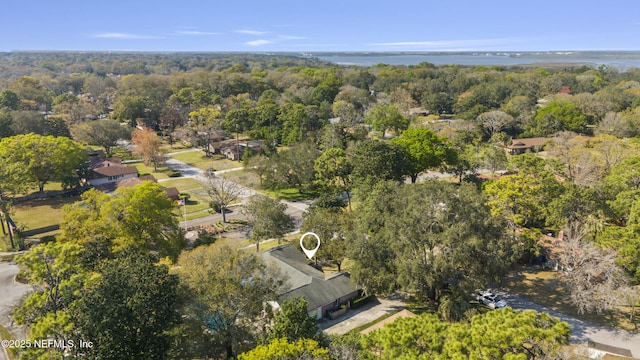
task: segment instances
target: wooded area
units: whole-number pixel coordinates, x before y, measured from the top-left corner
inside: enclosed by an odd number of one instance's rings
[[[56,180],[68,189],[80,186],[87,169],[83,145],[101,146],[108,155],[118,148],[117,140],[132,139],[137,146],[135,153],[155,167],[164,162],[163,144],[199,147],[209,156],[225,140],[237,139],[229,149],[259,181],[259,189],[276,193],[293,188],[313,203],[305,214],[301,230],[316,232],[323,240],[317,258],[322,265],[342,266],[348,258],[353,282],[369,294],[407,293],[438,315],[420,317],[355,340],[288,337],[285,325],[274,326],[277,336],[267,330],[272,315],[261,307],[286,279],[268,270],[259,258],[215,244],[186,251],[173,204],[155,183],[120,190],[110,197],[94,190],[82,194],[82,202],[65,206],[61,234],[54,242],[35,246],[18,261],[28,268],[31,282],[48,285],[31,295],[17,313],[17,321],[31,326],[31,335],[67,339],[81,334],[122,346],[110,353],[94,352],[100,358],[232,358],[248,350],[241,358],[277,358],[278,351],[317,358],[347,359],[372,357],[397,358],[402,350],[427,358],[469,357],[479,349],[503,359],[510,350],[494,346],[514,328],[486,327],[496,323],[523,324],[549,342],[530,344],[516,336],[513,346],[517,358],[539,358],[553,353],[568,337],[568,329],[541,314],[522,313],[480,314],[469,301],[470,293],[500,280],[517,266],[548,264],[564,271],[558,275],[570,292],[569,301],[581,312],[610,312],[622,306],[636,310],[640,277],[640,199],[640,68],[622,72],[606,67],[473,67],[424,63],[413,66],[338,66],[313,59],[283,55],[107,53],[15,53],[0,54],[0,210],[9,213],[13,197]],[[280,238],[294,227],[277,200],[257,195],[246,205],[257,249],[260,239]],[[233,181],[211,180],[209,194],[223,212],[241,191]],[[435,328],[456,341],[406,349],[398,334],[406,331],[416,337],[432,334]],[[128,311],[123,300],[105,307],[104,291],[119,292],[139,300],[144,293],[175,298],[175,302],[133,303]],[[129,311],[150,311],[159,324],[140,325],[141,317],[130,317],[118,324],[108,321]],[[147,349],[123,332],[124,328],[148,336]],[[519,153],[518,140],[537,137],[541,143]],[[239,138],[260,141],[260,150],[239,149]],[[97,320],[119,328],[118,337],[109,338]],[[25,352],[46,358],[54,352],[32,349]],[[120,278],[125,271],[144,282]],[[457,321],[468,322],[472,329],[463,329]],[[533,330],[540,320],[550,326]]]

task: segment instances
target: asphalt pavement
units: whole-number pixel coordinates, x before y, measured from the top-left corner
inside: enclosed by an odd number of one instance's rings
[[[494,289],[495,293],[501,296],[507,301],[508,305],[515,309],[532,309],[541,312],[545,312],[557,317],[566,322],[570,325],[572,331],[571,342],[584,344],[591,342],[615,347],[621,350],[628,350],[634,358],[640,358],[640,333],[614,329],[577,319],[571,316],[550,309],[533,302],[521,296],[509,293],[501,289]]]
[[[180,171],[185,178],[192,178],[206,184],[208,178],[204,171],[198,168],[172,158],[169,158],[165,163],[167,167]],[[280,202],[287,206],[285,212],[293,217],[295,222],[295,230],[299,230],[302,222],[302,215],[311,204],[307,201],[296,202],[281,200]],[[202,218],[186,221],[187,228],[200,225],[211,224],[221,220],[222,218],[220,214],[213,214]],[[242,186],[238,184],[242,189],[241,193],[238,197],[240,202],[245,203],[252,196],[257,193],[253,190]],[[240,206],[231,208],[229,213],[226,214],[227,220],[234,219],[246,219],[240,211]],[[232,169],[222,170],[214,172],[214,176],[223,177],[224,173],[241,170],[242,167]],[[166,181],[164,178],[158,182]],[[184,226],[183,220],[180,226]]]
[[[24,338],[25,335],[22,329],[14,324],[11,318],[13,308],[19,304],[22,298],[26,296],[31,291],[32,286],[16,282],[15,277],[19,272],[19,268],[16,264],[8,262],[0,262],[0,324],[10,331],[17,338]],[[0,350],[0,360],[6,359],[6,354]]]

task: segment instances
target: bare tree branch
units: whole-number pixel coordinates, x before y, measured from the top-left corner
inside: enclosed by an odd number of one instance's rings
[[[229,205],[234,201],[242,194],[244,190],[241,186],[234,182],[228,181],[222,178],[212,176],[207,177],[207,191],[213,206],[219,207],[222,214],[223,220],[226,224],[226,211]]]

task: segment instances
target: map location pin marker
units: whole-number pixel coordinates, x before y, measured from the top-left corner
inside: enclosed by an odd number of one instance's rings
[[[308,232],[304,234],[303,234],[301,238],[300,239],[300,246],[305,254],[310,259],[314,256],[318,249],[320,245],[320,240],[318,235],[312,232]],[[306,249],[303,244],[303,239],[309,235],[310,235],[316,238],[317,242],[317,246],[313,249]]]

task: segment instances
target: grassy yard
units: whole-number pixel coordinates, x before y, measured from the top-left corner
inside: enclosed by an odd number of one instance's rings
[[[171,157],[202,170],[207,170],[211,168],[215,169],[216,171],[242,167],[242,163],[229,160],[221,156],[206,157],[204,153],[200,151],[191,151],[172,155]]]
[[[210,215],[207,211],[209,208],[209,199],[205,188],[201,182],[191,178],[178,178],[174,180],[164,181],[160,184],[166,187],[176,187],[180,193],[185,193],[189,194],[189,199],[186,203],[187,220],[189,220],[204,217]],[[180,219],[183,220],[184,214],[184,210],[181,206],[179,210]]]
[[[614,328],[636,331],[638,330],[638,320],[634,319],[633,324],[629,319],[630,308],[622,306],[617,307],[615,311],[611,311],[600,314],[590,313],[578,314],[577,309],[568,302],[568,293],[559,280],[560,273],[552,271],[540,271],[538,272],[528,272],[514,275],[506,279],[504,287],[510,291],[519,294],[528,298],[534,302],[549,308],[575,317],[579,319]]]
[[[23,203],[18,204],[14,206],[14,215],[13,217],[18,226],[23,226],[28,230],[56,224],[59,224],[62,218],[62,206],[80,200],[80,197],[59,197],[55,198],[36,199]]]
[[[47,191],[57,191],[62,190],[62,182],[58,181],[49,181],[49,182],[45,184],[44,189],[45,193]],[[26,192],[21,194],[16,194],[16,196],[24,196],[28,195],[39,192],[36,186],[34,190],[33,188]]]
[[[316,198],[317,194],[309,193],[301,193],[298,188],[290,188],[277,190],[275,191],[261,188],[259,178],[254,172],[245,169],[222,174],[221,176],[228,180],[235,182],[245,187],[250,188],[258,192],[271,197],[291,201],[298,201]]]
[[[155,171],[153,165],[148,166],[141,162],[135,163],[128,166],[134,166],[137,168],[140,175],[153,175],[157,179],[164,179],[169,177],[167,173],[172,170],[167,167],[159,167],[157,171]]]

